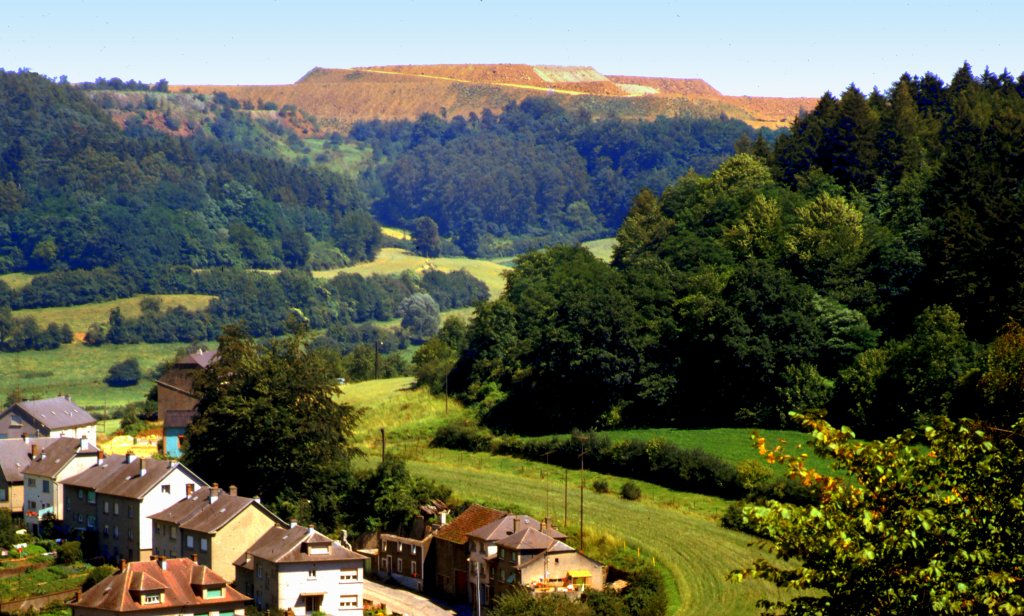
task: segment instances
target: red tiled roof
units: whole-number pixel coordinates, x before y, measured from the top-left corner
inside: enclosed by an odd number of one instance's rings
[[[123,613],[146,611],[166,611],[171,608],[180,608],[188,606],[198,606],[216,608],[220,611],[228,611],[241,607],[249,598],[228,585],[224,579],[206,567],[186,558],[164,560],[165,568],[161,568],[158,560],[128,563],[124,569],[109,576],[82,594],[71,606]],[[192,580],[198,575],[204,582],[204,586],[223,586],[223,596],[219,598],[203,599],[200,589],[198,596]],[[163,591],[163,602],[143,605],[141,592]],[[189,609],[188,613],[195,613],[197,609]]]
[[[454,518],[447,524],[434,533],[435,538],[458,544],[465,544],[468,539],[467,534],[502,518],[508,513],[476,504],[472,504],[462,513]]]

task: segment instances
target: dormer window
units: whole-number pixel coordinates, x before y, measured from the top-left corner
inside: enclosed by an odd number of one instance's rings
[[[147,605],[158,604],[162,602],[161,593],[143,593],[142,596],[142,604]]]
[[[223,598],[224,594],[224,587],[213,587],[209,588],[203,588],[203,599],[216,599]]]

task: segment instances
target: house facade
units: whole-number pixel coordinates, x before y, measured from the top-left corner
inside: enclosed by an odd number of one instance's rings
[[[195,414],[199,401],[192,388],[197,374],[217,359],[217,351],[203,350],[178,357],[173,365],[164,372],[157,381],[157,401],[158,419],[164,426],[162,449],[165,455],[175,458],[180,456],[182,440],[185,432]]]
[[[60,437],[85,438],[92,443],[96,441],[96,419],[79,407],[66,396],[60,396],[54,398],[17,402],[0,413],[0,438],[14,439],[21,438],[25,435],[32,437]]]
[[[57,522],[64,520],[64,480],[81,472],[94,465],[100,451],[84,438],[59,438],[39,451],[33,458],[33,462],[24,470],[25,494],[23,512],[23,520],[26,527],[30,532],[39,533],[39,523],[51,514]]]
[[[362,616],[364,557],[316,531],[313,527],[300,526],[293,523],[289,528],[276,527],[269,530],[236,561],[236,586],[251,595],[258,609],[290,610],[297,616],[304,616],[317,612],[341,616]]]
[[[70,604],[73,616],[145,615],[152,616],[244,616],[245,604],[249,598],[236,590],[210,569],[187,558],[161,559],[143,562],[122,562],[120,569],[83,593]]]
[[[95,465],[64,481],[65,523],[71,530],[79,530],[88,537],[95,538],[96,554],[109,561],[149,559],[153,546],[153,526],[149,516],[159,513],[206,484],[195,473],[175,461],[140,458],[130,454],[124,456],[103,456],[98,458]]]
[[[471,597],[469,556],[470,550],[469,533],[504,517],[505,512],[475,504],[472,504],[464,511],[433,533],[425,564],[426,572],[424,579],[425,591],[460,602],[469,601]]]
[[[151,516],[153,527],[153,555],[172,558],[195,556],[198,563],[207,566],[230,583],[235,581],[235,561],[270,529],[284,523],[256,499],[238,496],[234,485],[225,492],[215,483],[212,487],[198,489],[190,496]]]
[[[12,515],[21,516],[24,510],[24,470],[31,465],[42,449],[58,439],[49,437],[39,438],[26,436],[15,439],[0,439],[0,507],[11,511]]]
[[[429,553],[432,537],[428,535],[421,539],[417,539],[386,533],[380,533],[377,570],[380,574],[391,578],[400,585],[421,593],[424,589],[424,579],[427,554]]]

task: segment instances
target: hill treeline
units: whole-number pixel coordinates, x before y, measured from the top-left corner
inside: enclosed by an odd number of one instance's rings
[[[248,137],[263,130],[247,115],[235,112],[225,96],[221,102],[209,101],[214,117],[209,129],[182,138],[150,129],[144,121],[168,94],[158,87],[146,95],[152,109],[141,109],[118,126],[111,115],[81,89],[28,72],[0,72],[0,272],[87,269],[117,265],[138,283],[152,272],[168,266],[325,267],[373,258],[381,243],[379,228],[368,211],[368,200],[353,179],[324,170],[293,164],[266,149],[251,147],[256,140]]]
[[[973,75],[966,65],[946,84],[933,75],[901,78],[888,92],[865,95],[852,86],[837,98],[828,93],[771,148],[752,143],[707,177],[687,173],[659,194],[639,192],[621,227],[612,264],[601,263],[581,247],[560,247],[519,257],[501,298],[479,307],[466,335],[445,339],[461,356],[448,383],[486,410],[485,421],[493,427],[535,434],[616,425],[721,426],[782,426],[790,410],[827,410],[834,423],[848,423],[863,436],[891,433],[938,414],[979,416],[1000,423],[1024,410],[1020,368],[1024,360],[1024,299],[1019,282],[1024,276],[1024,153],[1024,76]]]
[[[753,142],[756,133],[743,122],[728,119],[660,118],[652,122],[635,122],[616,119],[594,120],[584,112],[570,113],[550,99],[529,98],[520,103],[510,103],[497,114],[490,111],[447,119],[428,114],[413,122],[359,122],[352,127],[350,137],[372,148],[376,162],[369,174],[369,184],[379,195],[373,210],[383,222],[408,227],[419,217],[430,217],[437,225],[441,235],[450,238],[461,251],[470,257],[508,255],[556,243],[606,236],[618,227],[626,213],[630,198],[644,187],[660,190],[689,169],[708,174],[733,152],[733,144],[742,138]]]

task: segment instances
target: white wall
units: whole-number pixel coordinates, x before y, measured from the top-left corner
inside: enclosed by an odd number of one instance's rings
[[[277,565],[278,585],[278,609],[285,610],[292,608],[296,616],[303,616],[305,612],[304,598],[300,597],[302,593],[323,593],[323,601],[320,609],[327,614],[342,616],[362,616],[363,583],[363,568],[361,560],[351,562],[283,563]],[[355,607],[342,608],[340,604],[342,596],[356,596]],[[357,579],[351,580],[342,580],[343,573],[349,576],[354,570]],[[311,578],[308,573],[315,566],[316,576]]]
[[[186,497],[186,485],[190,483],[196,485],[195,489],[206,486],[204,482],[185,468],[175,463],[175,468],[145,495],[139,508],[139,520],[138,533],[140,550],[151,550],[153,546],[153,525],[150,516],[165,510]],[[161,487],[165,485],[169,485],[169,493],[165,493]]]

